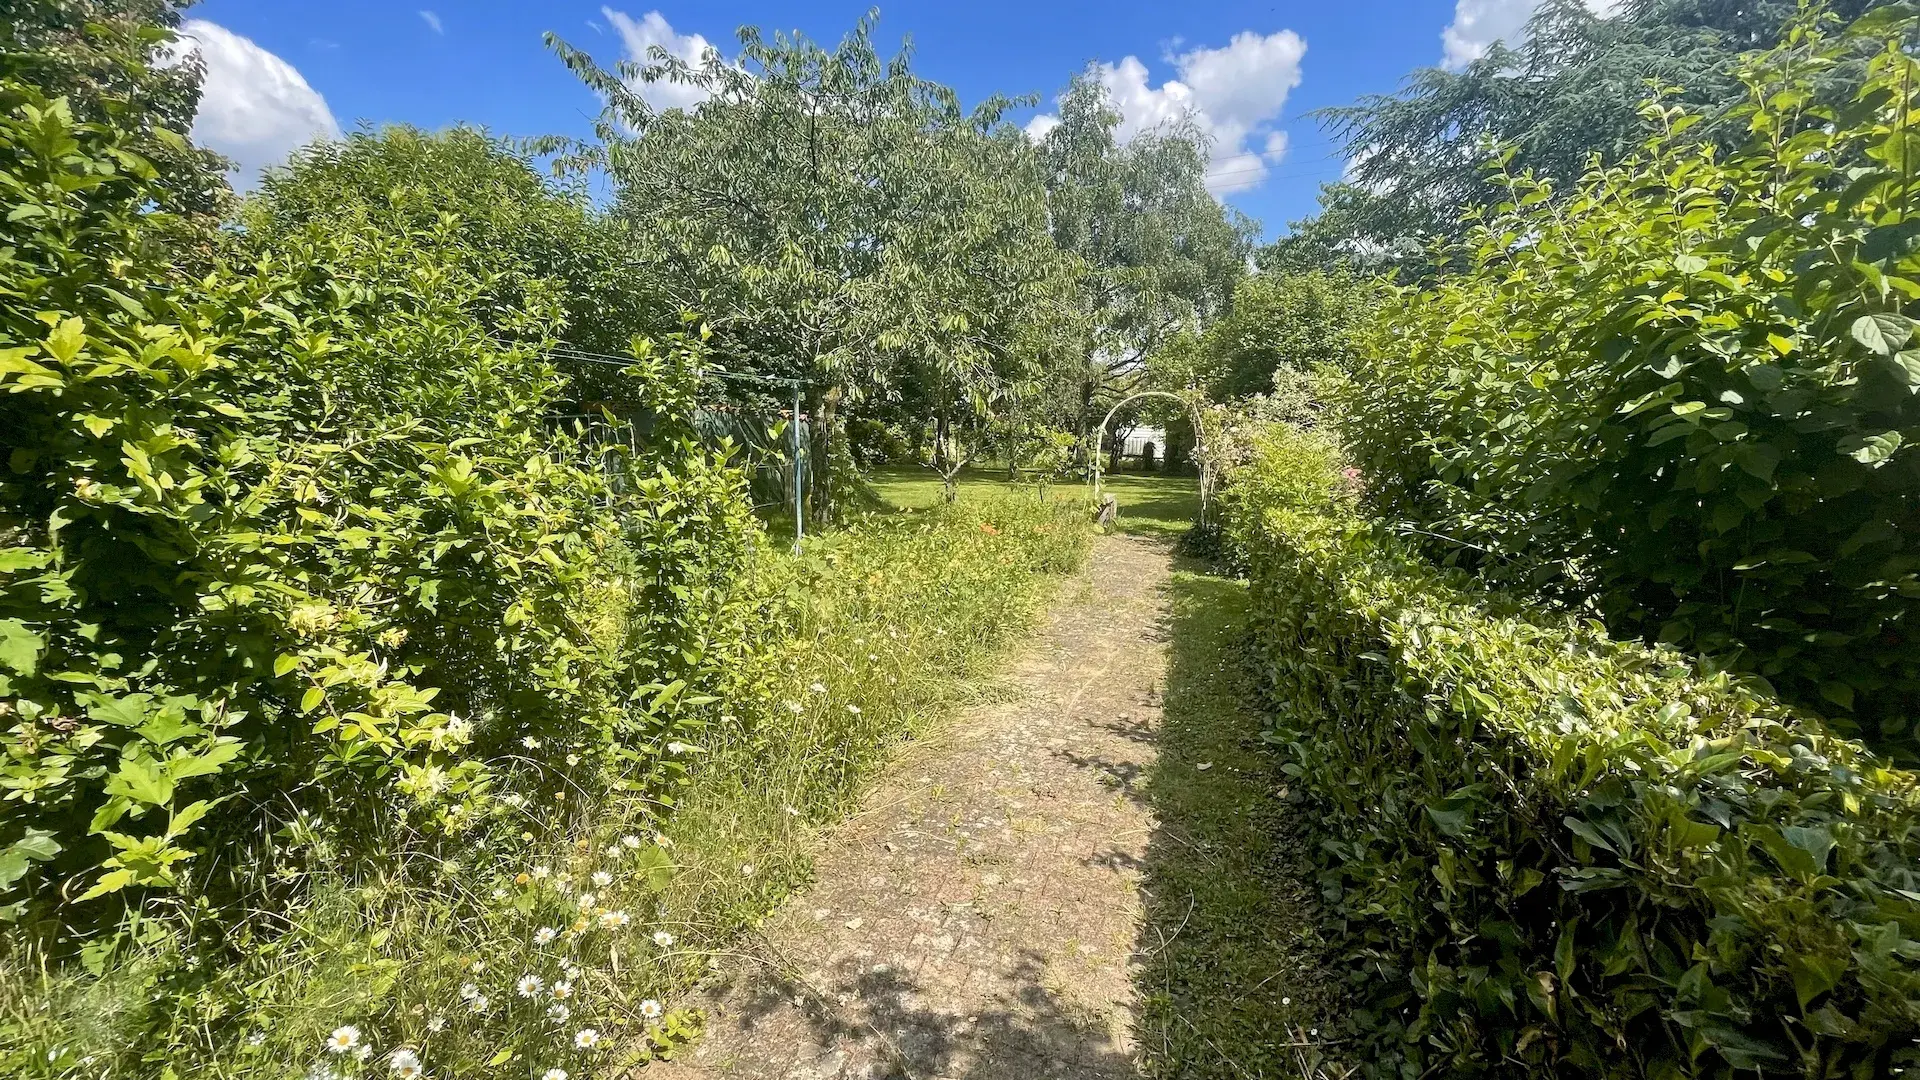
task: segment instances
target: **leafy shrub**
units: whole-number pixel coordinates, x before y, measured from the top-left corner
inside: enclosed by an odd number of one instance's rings
[[[401,124],[375,131],[355,131],[342,140],[318,142],[298,152],[293,167],[268,171],[258,195],[247,201],[240,216],[249,248],[272,250],[315,227],[403,234],[437,230],[443,214],[455,215],[438,248],[440,259],[461,265],[480,278],[485,304],[476,308],[482,323],[509,322],[514,312],[553,303],[564,309],[568,343],[590,350],[620,352],[636,334],[662,335],[678,329],[678,309],[664,303],[646,268],[631,255],[632,242],[616,217],[595,213],[584,190],[560,191],[540,176],[529,161],[486,133],[463,127],[430,134]]]
[[[233,837],[271,828],[290,807],[325,812],[340,828],[378,830],[393,816],[458,832],[486,806],[489,756],[517,739],[563,733],[584,754],[633,753],[678,707],[648,692],[700,662],[699,611],[741,544],[748,518],[737,474],[689,439],[695,343],[681,337],[630,371],[653,410],[653,438],[618,494],[547,415],[565,383],[539,351],[564,325],[552,286],[532,281],[511,311],[493,304],[492,278],[460,258],[460,216],[448,210],[407,228],[335,221],[290,229],[186,288],[170,280],[146,239],[155,173],[109,126],[75,122],[63,101],[10,85],[0,131],[0,172],[17,202],[0,238],[13,257],[1,266],[0,443],[10,469],[0,486],[0,692],[13,723],[0,776],[11,812],[0,832],[0,888],[11,888],[9,914],[45,914],[134,886],[174,887],[214,819]],[[615,555],[629,562],[638,639],[606,650],[574,620],[582,597]],[[192,892],[227,894],[237,885],[200,880]],[[648,775],[649,749],[628,764],[635,778]]]
[[[1793,702],[1822,709],[1887,751],[1914,758],[1912,718],[1920,708],[1920,558],[1912,539],[1920,534],[1920,352],[1912,349],[1920,288],[1920,232],[1913,215],[1911,118],[1920,101],[1920,68],[1900,43],[1912,34],[1912,8],[1886,7],[1830,39],[1801,26],[1778,51],[1742,61],[1749,142],[1724,156],[1694,141],[1700,116],[1652,103],[1647,116],[1658,133],[1634,159],[1589,173],[1567,193],[1524,175],[1507,177],[1513,200],[1491,210],[1456,257],[1468,268],[1423,291],[1399,291],[1384,304],[1344,401],[1352,449],[1382,513],[1419,525],[1449,558],[1576,601],[1590,597],[1613,630],[1681,645],[1762,675]],[[1836,108],[1816,91],[1824,79],[1878,45],[1853,98]]]
[[[1339,483],[1325,456],[1289,436],[1232,478],[1233,535],[1249,556],[1258,643],[1276,714],[1270,739],[1286,749],[1285,771],[1320,829],[1323,893],[1345,928],[1351,977],[1367,1001],[1354,1015],[1379,1075],[1882,1076],[1920,1061],[1920,792],[1912,774],[1893,770],[1743,681],[1668,650],[1609,640],[1596,624],[1529,608],[1434,568],[1381,528],[1326,497]]]

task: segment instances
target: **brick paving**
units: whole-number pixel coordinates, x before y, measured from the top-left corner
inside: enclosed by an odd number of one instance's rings
[[[861,813],[829,836],[817,861],[817,881],[768,920],[757,942],[707,989],[708,1033],[683,1059],[646,1069],[649,1080],[878,1080],[1100,1080],[1137,1076],[1131,1035],[1132,955],[1142,915],[1139,881],[1154,817],[1135,787],[1152,763],[1165,665],[1167,545],[1127,535],[1100,537],[1085,571],[1065,585],[1038,635],[1010,662],[1004,699],[970,709],[904,759],[869,793]]]

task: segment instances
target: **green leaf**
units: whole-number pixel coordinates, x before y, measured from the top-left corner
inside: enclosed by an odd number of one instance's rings
[[[1443,808],[1429,803],[1425,808],[1428,815],[1443,834],[1449,837],[1458,837],[1465,833],[1471,820],[1470,811],[1465,808]]]
[[[14,619],[0,619],[0,665],[21,676],[32,676],[38,669],[39,657],[46,644],[46,639],[39,634],[29,630],[24,622]]]
[[[124,796],[135,801],[152,805],[164,805],[172,799],[173,782],[156,762],[142,758],[126,758],[103,788],[108,794]]]
[[[656,892],[663,890],[670,884],[674,870],[674,864],[668,853],[657,844],[643,849],[638,854],[636,864],[649,889]]]
[[[1785,958],[1793,983],[1799,1006],[1803,1011],[1815,999],[1837,987],[1849,967],[1847,954],[1819,955],[1791,949]]]
[[[43,344],[45,351],[62,364],[70,364],[79,354],[85,345],[85,324],[80,318],[70,317],[56,323],[49,332]]]
[[[110,871],[101,877],[92,888],[78,898],[82,902],[118,891],[135,882],[136,876],[132,870],[123,868]]]
[[[1857,461],[1877,468],[1886,462],[1902,445],[1903,438],[1900,432],[1891,430],[1875,435],[1862,435],[1843,440],[1840,444],[1840,450]]]
[[[1902,316],[1888,313],[1876,313],[1856,318],[1850,328],[1851,335],[1858,342],[1879,355],[1892,356],[1905,346],[1912,336],[1912,321]]]

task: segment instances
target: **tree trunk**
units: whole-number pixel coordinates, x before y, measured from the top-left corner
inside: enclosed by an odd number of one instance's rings
[[[838,383],[809,390],[808,484],[807,511],[810,521],[824,526],[835,522],[835,499],[837,480],[833,455],[835,447],[838,421],[838,407],[844,396],[843,388]]]

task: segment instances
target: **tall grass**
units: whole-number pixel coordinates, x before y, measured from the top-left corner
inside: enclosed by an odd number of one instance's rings
[[[697,1032],[698,1018],[677,1005],[714,956],[807,878],[809,838],[852,806],[862,784],[900,742],[939,716],[1040,606],[1052,580],[1083,558],[1089,533],[1070,504],[1006,495],[871,520],[813,540],[799,557],[762,542],[732,588],[725,660],[713,685],[671,690],[707,719],[699,741],[668,744],[668,784],[620,775],[576,776],[553,747],[532,747],[500,764],[493,819],[459,848],[398,829],[386,851],[340,852],[296,817],[269,850],[207,854],[252,865],[276,906],[200,925],[183,910],[86,951],[86,971],[54,966],[16,948],[0,957],[0,1075],[26,1078],[406,1076],[416,1059],[429,1076],[596,1077],[675,1050]],[[612,581],[578,616],[609,642],[623,636],[624,588]]]

